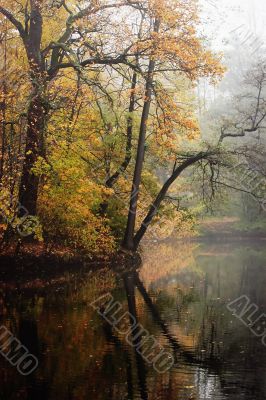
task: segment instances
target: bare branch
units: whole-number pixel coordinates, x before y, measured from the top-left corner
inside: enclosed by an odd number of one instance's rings
[[[25,40],[26,36],[26,33],[24,28],[21,22],[15,18],[15,17],[11,12],[4,8],[5,7],[0,6],[0,13],[6,17],[14,26],[18,31],[22,39]]]

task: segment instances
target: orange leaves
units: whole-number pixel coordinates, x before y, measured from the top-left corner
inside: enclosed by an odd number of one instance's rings
[[[223,74],[224,69],[220,64],[220,58],[206,49],[197,32],[199,20],[196,0],[140,0],[140,9],[128,0],[122,6],[119,1],[99,0],[91,1],[66,0],[65,7],[50,9],[45,0],[42,2],[43,21],[42,42],[43,70],[40,74],[33,59],[31,63],[31,79],[22,41],[16,36],[12,38],[8,56],[15,68],[15,73],[9,75],[6,93],[0,93],[0,102],[4,100],[8,103],[8,116],[12,121],[24,112],[27,116],[28,103],[35,90],[41,91],[48,110],[43,136],[48,139],[45,145],[51,170],[42,163],[36,163],[34,172],[43,178],[39,207],[46,231],[53,237],[57,236],[77,248],[88,249],[93,252],[112,249],[114,245],[115,228],[121,234],[127,210],[133,172],[142,109],[146,101],[151,99],[150,116],[146,123],[147,131],[145,162],[143,174],[144,182],[140,196],[143,209],[148,207],[151,200],[146,193],[155,195],[157,190],[157,177],[154,171],[154,159],[161,160],[167,166],[185,141],[195,140],[199,134],[199,126],[193,114],[193,101],[188,99],[191,89],[191,84],[201,77],[208,77],[215,81]],[[128,168],[116,182],[113,189],[107,189],[106,179],[121,168]],[[109,201],[108,218],[100,218],[101,205]],[[18,14],[17,1],[3,0]],[[147,76],[152,80],[152,95],[145,89]],[[154,72],[147,74],[148,64],[155,64]],[[21,70],[25,76],[16,79]],[[136,75],[136,82],[131,82]],[[190,85],[183,84],[189,81]]]
[[[221,55],[216,55],[205,49],[204,43],[197,33],[197,26],[199,22],[197,6],[196,0],[188,2],[181,0],[151,0],[148,2],[149,8],[148,12],[151,16],[160,20],[160,27],[159,32],[154,32],[148,25],[151,21],[147,21],[147,27],[144,23],[146,33],[142,35],[132,48],[134,52],[138,52],[144,58],[154,59],[161,66],[157,68],[157,72],[170,70],[183,73],[192,81],[196,80],[200,77],[210,77],[212,81],[222,76],[225,70],[221,65]]]
[[[148,2],[149,6],[149,10],[152,16],[161,19],[162,23],[167,24],[170,26],[176,25],[178,20],[182,24],[189,21],[190,19],[197,20],[197,14],[196,1],[192,0],[188,2],[184,0],[149,0]]]
[[[191,103],[187,101],[185,101],[186,93],[181,91],[177,94],[172,91],[163,89],[157,91],[157,96],[156,100],[158,109],[157,108],[158,121],[155,120],[153,128],[156,134],[156,139],[159,145],[163,146],[175,152],[180,146],[180,140],[186,138],[191,140],[199,135],[199,126],[193,114],[193,107]]]

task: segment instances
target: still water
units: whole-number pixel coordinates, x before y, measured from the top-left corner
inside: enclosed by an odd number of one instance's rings
[[[152,400],[167,399],[172,400],[239,399],[255,400],[266,399],[266,348],[250,329],[235,317],[226,307],[228,303],[243,294],[259,307],[259,313],[266,313],[266,245],[246,242],[230,243],[166,243],[146,248],[143,264],[138,271],[125,274],[104,269],[93,273],[88,271],[56,276],[34,280],[0,282],[0,324],[5,326],[38,358],[39,366],[35,372],[28,376],[23,376],[0,355],[0,400],[22,399],[47,400],[107,400],[143,399]],[[128,344],[124,335],[115,330],[91,305],[94,300],[106,294],[110,295],[143,326],[174,359],[174,365],[164,373],[159,373]],[[130,330],[130,317],[127,324]]]

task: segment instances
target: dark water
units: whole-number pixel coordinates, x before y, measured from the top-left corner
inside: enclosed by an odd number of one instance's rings
[[[252,332],[227,309],[228,302],[244,294],[259,307],[259,314],[266,311],[266,249],[254,243],[188,244],[173,244],[162,244],[146,251],[144,264],[138,273],[132,272],[128,274],[110,272],[106,269],[93,273],[79,273],[32,281],[0,283],[0,323],[8,328],[39,360],[39,368],[29,376],[23,376],[0,355],[0,400],[26,399],[77,400],[171,399],[179,400],[266,399],[266,348]],[[128,330],[133,318],[174,358],[174,365],[164,373],[160,373],[135,350],[134,343],[130,346],[124,334],[120,333],[113,327],[91,306],[91,301],[108,294],[121,304],[123,312],[129,311],[131,316],[128,320]]]

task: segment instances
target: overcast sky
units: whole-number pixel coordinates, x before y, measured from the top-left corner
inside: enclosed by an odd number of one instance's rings
[[[205,29],[205,31],[212,40],[214,45],[221,47],[226,39],[232,35],[232,31],[243,25],[248,32],[253,33],[259,37],[266,43],[266,0],[199,0],[203,11],[203,18]]]

